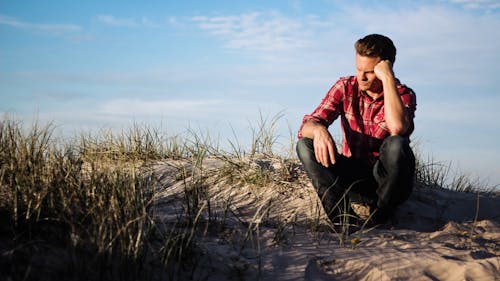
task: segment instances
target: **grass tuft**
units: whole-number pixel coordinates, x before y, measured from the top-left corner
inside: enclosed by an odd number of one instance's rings
[[[66,280],[176,280],[181,272],[189,272],[193,280],[203,250],[198,243],[200,237],[208,233],[215,233],[232,237],[240,255],[250,247],[260,259],[263,250],[261,240],[263,226],[276,226],[272,238],[274,246],[286,245],[299,224],[308,225],[310,233],[319,236],[326,217],[317,196],[312,196],[310,209],[287,208],[296,196],[307,197],[308,181],[294,154],[295,134],[290,131],[290,148],[286,157],[274,151],[280,137],[276,133],[279,120],[285,115],[281,112],[269,118],[263,116],[261,112],[257,127],[252,129],[252,139],[249,150],[242,148],[238,139],[230,141],[231,152],[224,152],[209,134],[189,130],[187,138],[177,136],[167,137],[160,130],[144,124],[133,124],[130,129],[118,133],[104,129],[96,135],[84,134],[70,140],[61,140],[54,137],[54,126],[50,123],[44,126],[35,123],[26,129],[23,123],[6,117],[0,121],[0,269],[0,275],[13,280],[51,280],[57,277]],[[493,190],[497,187],[486,187],[464,175],[454,176],[450,181],[451,165],[417,157],[416,181],[424,185],[470,192]],[[341,245],[350,243],[353,248],[362,244],[366,225],[356,226],[360,231],[352,238],[348,200],[343,200],[334,206],[340,209],[340,226],[332,226]],[[182,189],[170,202],[174,218],[165,222],[158,216],[163,212],[169,214],[156,196],[166,189],[174,189],[176,184]],[[162,186],[162,175],[156,175],[154,166],[162,161],[178,163],[169,176],[173,182],[167,186]],[[235,275],[239,276],[251,267],[234,264]],[[242,201],[249,205],[248,211],[237,207]],[[259,261],[256,274],[260,276],[262,268]]]

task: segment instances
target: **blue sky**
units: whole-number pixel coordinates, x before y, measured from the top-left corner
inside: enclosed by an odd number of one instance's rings
[[[264,116],[271,117],[279,112],[285,113],[277,129],[283,144],[288,143],[289,127],[295,134],[303,115],[312,111],[338,77],[354,74],[354,42],[368,33],[382,33],[392,38],[398,50],[394,73],[417,93],[416,130],[412,137],[422,155],[438,161],[450,161],[456,169],[472,176],[479,176],[493,184],[500,183],[499,145],[500,141],[498,76],[500,65],[500,2],[492,0],[380,1],[284,1],[14,1],[0,0],[0,113],[13,115],[29,123],[35,116],[43,122],[54,121],[59,130],[71,133],[102,128],[125,128],[135,121],[163,127],[170,134],[183,133],[189,127],[206,131],[223,141],[235,133],[243,144],[249,138],[261,111]],[[338,125],[333,124],[332,133],[339,137]]]

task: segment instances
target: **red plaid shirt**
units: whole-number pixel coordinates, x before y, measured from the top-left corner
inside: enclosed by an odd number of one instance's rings
[[[301,131],[302,127],[306,121],[311,119],[328,127],[340,116],[343,135],[342,152],[343,156],[367,160],[369,164],[373,165],[378,158],[379,154],[379,149],[384,139],[390,135],[385,122],[383,93],[374,100],[364,92],[359,90],[356,76],[352,76],[341,78],[333,85],[317,108],[309,115],[305,115],[299,132],[299,138],[302,138]],[[414,91],[397,81],[397,88],[407,112],[411,124],[405,135],[408,137],[413,132],[414,126],[413,121],[416,108],[416,97]]]

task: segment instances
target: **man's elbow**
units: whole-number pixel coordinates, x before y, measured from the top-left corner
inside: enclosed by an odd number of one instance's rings
[[[388,127],[388,130],[391,136],[395,136],[397,135],[402,136],[406,134],[406,133],[409,129],[410,125],[406,122],[399,122],[397,123],[392,125]]]
[[[398,135],[400,136],[404,134],[402,133],[404,133],[402,129],[398,128],[393,128],[389,129],[389,132],[391,136],[395,136]]]

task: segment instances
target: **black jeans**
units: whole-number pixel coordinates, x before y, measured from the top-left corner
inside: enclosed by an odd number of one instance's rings
[[[336,154],[336,163],[327,168],[317,161],[314,153],[313,140],[308,138],[301,138],[297,144],[297,154],[302,163],[304,168],[319,196],[325,210],[331,219],[339,213],[338,208],[344,205],[338,203],[343,199],[367,204],[387,213],[392,211],[399,205],[408,199],[413,189],[415,166],[415,157],[406,138],[398,136],[392,136],[385,139],[380,148],[380,157],[372,168],[363,161],[350,158]]]

